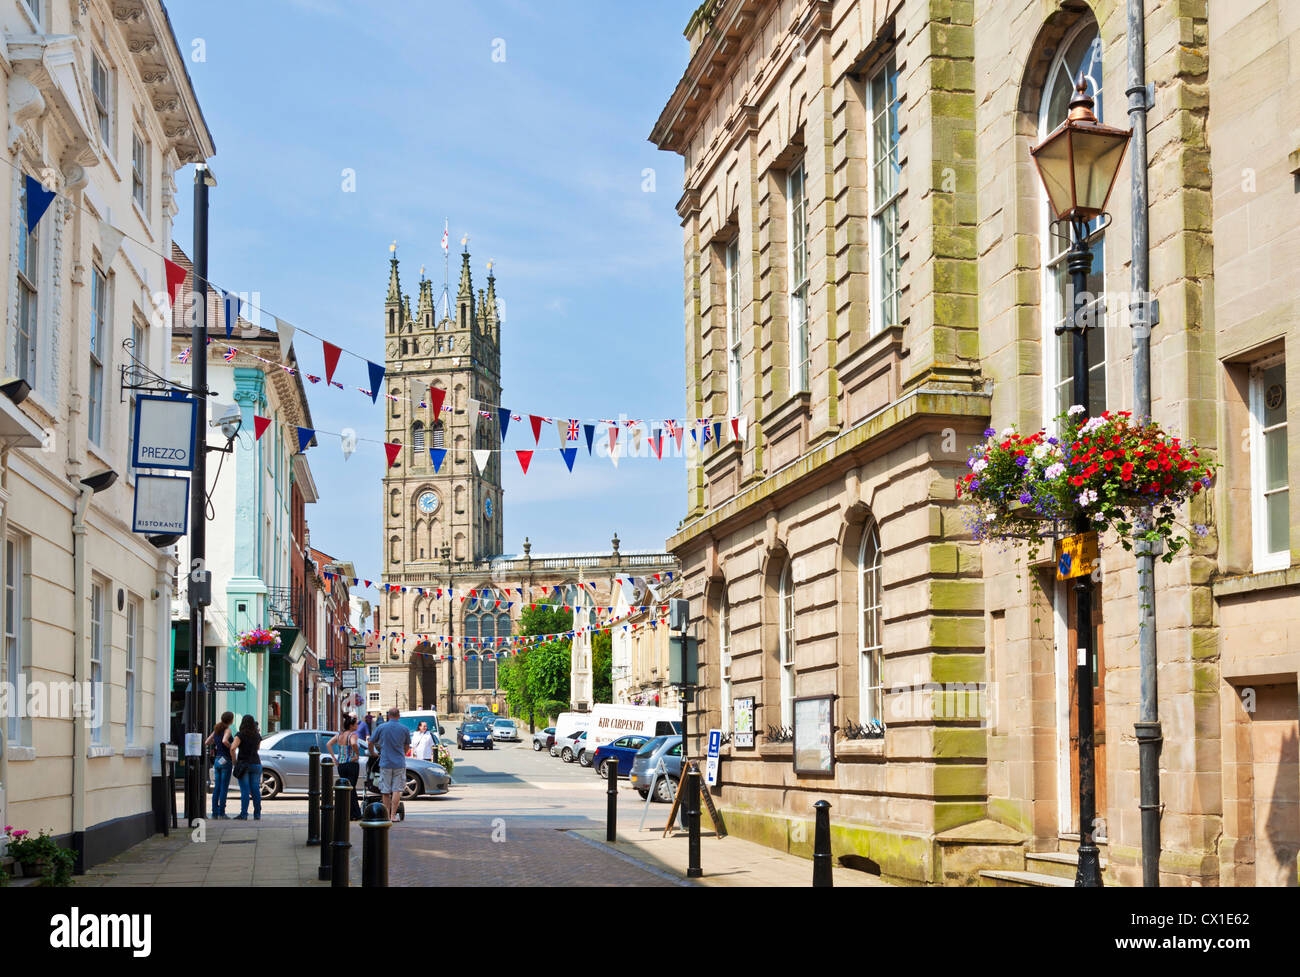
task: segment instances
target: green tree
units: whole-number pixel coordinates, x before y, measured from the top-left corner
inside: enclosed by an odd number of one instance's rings
[[[556,715],[568,708],[570,701],[570,685],[571,641],[566,637],[530,646],[524,651],[502,663],[499,682],[513,714],[522,717],[530,714],[539,719]],[[563,634],[572,628],[572,612],[547,606],[526,607],[521,613],[519,635],[530,636]]]
[[[608,632],[601,631],[595,633],[592,640],[593,696],[595,702],[612,703],[612,638]]]

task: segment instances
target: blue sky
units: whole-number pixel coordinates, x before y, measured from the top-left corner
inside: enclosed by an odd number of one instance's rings
[[[680,157],[658,152],[645,138],[685,66],[689,50],[681,33],[697,0],[634,4],[559,0],[358,4],[344,0],[173,0],[166,5],[183,52],[204,51],[188,67],[217,147],[211,203],[210,277],[229,291],[259,291],[263,309],[381,363],[389,243],[397,240],[404,289],[415,299],[421,263],[441,291],[443,218],[451,222],[453,295],[457,284],[459,239],[468,233],[476,288],[485,286],[486,262],[493,259],[503,305],[503,402],[515,412],[580,417],[683,418],[685,410],[680,222],[674,210],[683,183]],[[535,552],[606,550],[616,530],[624,548],[660,548],[685,511],[683,461],[579,459],[571,476],[555,452],[538,453],[525,477],[511,455],[504,465],[505,550],[516,553],[527,534]],[[363,443],[346,463],[334,438],[308,451],[322,500],[307,511],[314,546],[355,562],[361,575],[380,577],[382,447]],[[364,364],[345,355],[336,375],[349,391],[308,387],[316,427],[383,439],[382,411],[353,389],[367,384]],[[180,173],[176,240],[191,251],[192,169]],[[294,344],[304,369],[323,374],[319,343],[302,336]],[[343,192],[344,169],[355,171],[355,192]],[[654,169],[654,193],[643,190],[645,169]],[[506,447],[529,447],[511,431]]]

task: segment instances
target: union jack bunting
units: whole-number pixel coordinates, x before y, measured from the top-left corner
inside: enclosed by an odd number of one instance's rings
[[[237,350],[230,346],[223,355],[223,360],[229,362],[237,355]]]
[[[178,359],[180,363],[186,363],[190,360],[191,351],[191,347],[187,347],[179,354]]]
[[[570,419],[568,423],[567,430],[566,440],[571,441],[577,441],[579,438],[580,422],[576,419]]]

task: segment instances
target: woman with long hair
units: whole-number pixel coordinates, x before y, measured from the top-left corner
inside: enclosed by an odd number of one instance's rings
[[[226,800],[234,761],[230,749],[232,741],[230,729],[235,717],[232,712],[228,711],[222,713],[219,721],[207,738],[206,745],[213,747],[213,759],[214,781],[212,810],[214,819],[228,819],[226,812]]]
[[[347,779],[352,787],[350,798],[351,820],[360,820],[361,810],[358,798],[358,778],[360,770],[357,725],[356,716],[344,716],[342,730],[327,742],[326,747],[337,766],[338,777]],[[334,752],[337,744],[339,753]]]
[[[237,734],[234,738],[231,749],[235,756],[234,774],[240,786],[241,812],[235,819],[247,820],[250,796],[253,802],[254,820],[261,820],[261,781],[262,767],[259,751],[260,743],[262,738],[255,717],[244,714]]]

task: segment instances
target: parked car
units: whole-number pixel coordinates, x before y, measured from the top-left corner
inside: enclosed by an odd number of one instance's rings
[[[608,777],[607,763],[616,764],[619,777],[629,775],[632,762],[638,750],[654,737],[637,734],[629,734],[620,737],[609,743],[598,747],[593,756],[593,766],[602,777]]]
[[[577,751],[577,760],[580,766],[585,767],[591,767],[594,752],[590,747],[588,743],[588,730],[583,730],[579,735],[575,742],[575,748]]]
[[[644,800],[648,796],[653,779],[656,800],[670,802],[674,799],[682,770],[682,744],[680,736],[659,736],[649,741],[635,754],[628,780]],[[656,771],[662,759],[666,776],[655,777]]]
[[[566,762],[573,762],[578,759],[579,753],[585,740],[586,730],[580,730],[557,742],[557,752],[560,758]]]
[[[497,741],[519,742],[520,738],[518,725],[514,719],[504,718],[497,718],[492,723],[490,727],[493,739]]]
[[[532,735],[532,747],[534,751],[549,750],[555,742],[555,727],[548,727],[544,729],[535,731]]]
[[[465,750],[472,746],[490,749],[494,748],[491,734],[484,723],[467,721],[461,724],[457,733],[457,745],[461,750]]]
[[[465,722],[477,721],[489,724],[496,718],[496,715],[488,706],[480,704],[471,704],[465,708],[464,717]]]
[[[305,793],[308,788],[308,752],[312,746],[317,746],[323,755],[327,755],[326,743],[335,735],[331,730],[283,730],[263,738],[259,751],[262,761],[261,795],[268,800],[282,793],[291,794]],[[402,796],[406,800],[423,794],[434,795],[447,793],[451,778],[440,764],[406,758],[407,783]],[[364,775],[365,762],[363,757],[362,767]]]

